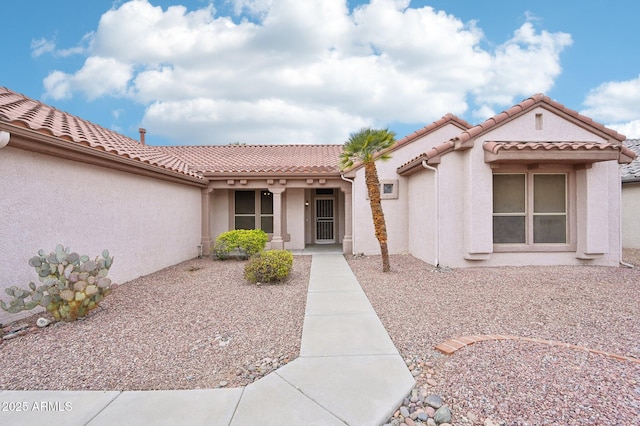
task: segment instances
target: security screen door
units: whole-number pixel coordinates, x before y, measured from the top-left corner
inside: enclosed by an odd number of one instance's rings
[[[334,202],[334,198],[330,197],[319,197],[315,199],[315,217],[316,221],[315,232],[315,243],[320,244],[328,244],[335,243],[335,235]]]

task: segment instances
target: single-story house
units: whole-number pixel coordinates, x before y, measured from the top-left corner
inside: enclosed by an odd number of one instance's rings
[[[640,159],[636,158],[632,162],[621,167],[622,189],[622,228],[624,231],[622,235],[622,244],[624,248],[640,249]],[[623,144],[637,155],[640,155],[640,139],[627,139]]]
[[[261,228],[269,234],[269,248],[301,249],[310,244],[339,243],[345,253],[378,254],[364,180],[364,169],[358,165],[342,172],[337,166],[342,145],[248,145],[160,147],[145,144],[143,128],[135,140],[0,86],[0,200],[1,287],[24,285],[34,277],[25,262],[39,249],[52,250],[59,242],[83,254],[96,255],[107,247],[116,257],[110,276],[116,281],[125,281],[209,252],[217,235],[233,228]],[[535,95],[475,127],[451,114],[401,139],[389,149],[392,159],[378,164],[390,253],[409,253],[429,263],[455,267],[534,264],[569,264],[618,265],[621,256],[620,189],[620,164],[630,163],[636,155],[622,144],[625,137],[544,96]]]

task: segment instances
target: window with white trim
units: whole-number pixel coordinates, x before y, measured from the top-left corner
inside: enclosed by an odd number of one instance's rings
[[[273,233],[273,194],[266,190],[261,190],[257,191],[251,190],[239,190],[234,192],[234,229],[261,229],[267,233]]]
[[[550,244],[568,244],[568,216],[567,185],[568,181],[566,173],[494,173],[493,178],[493,244],[514,244],[527,245]]]

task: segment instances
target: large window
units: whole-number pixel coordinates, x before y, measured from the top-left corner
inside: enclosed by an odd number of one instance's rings
[[[567,174],[556,174],[529,173],[493,174],[493,238],[494,244],[524,244],[528,245],[543,244],[568,244],[567,206]]]
[[[249,190],[235,191],[235,213],[234,217],[235,221],[235,229],[261,229],[268,233],[273,233],[273,197],[271,192],[264,190],[257,191]]]

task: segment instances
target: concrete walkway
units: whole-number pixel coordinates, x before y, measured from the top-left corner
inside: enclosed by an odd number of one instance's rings
[[[161,425],[189,424],[194,425],[377,425],[385,423],[413,387],[414,380],[341,253],[313,255],[301,346],[300,357],[244,388],[201,390],[149,391],[0,391],[0,424],[13,425]]]

